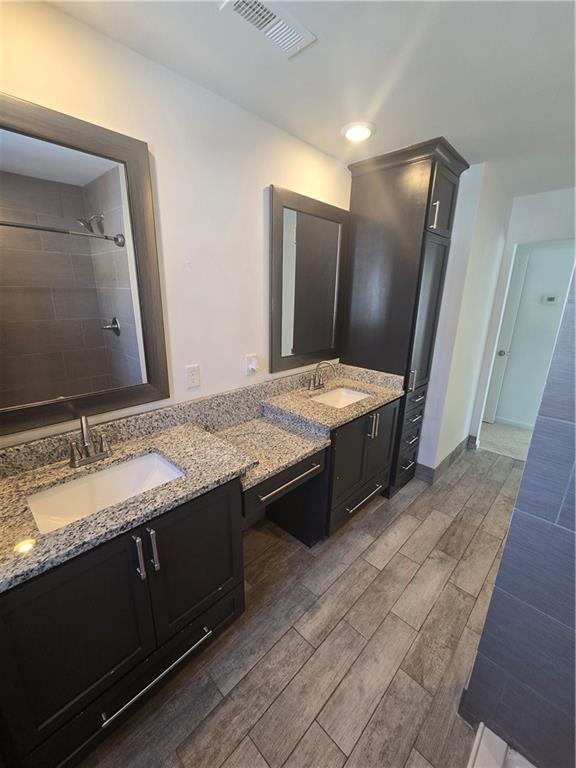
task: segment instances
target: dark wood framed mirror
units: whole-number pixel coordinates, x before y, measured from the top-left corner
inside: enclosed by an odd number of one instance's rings
[[[271,265],[270,304],[270,372],[287,370],[338,356],[338,320],[347,250],[349,213],[345,210],[278,187],[270,186],[270,261]]]
[[[148,148],[146,143],[5,94],[0,94],[0,435],[157,400],[169,397],[169,387]]]

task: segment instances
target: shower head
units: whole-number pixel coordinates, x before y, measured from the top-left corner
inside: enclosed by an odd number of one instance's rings
[[[102,235],[104,232],[104,223],[103,225],[104,217],[104,213],[98,213],[91,216],[88,220],[91,228],[91,231],[94,232],[94,224]]]
[[[78,223],[87,231],[91,233],[93,233],[93,231],[91,222],[92,221],[85,218],[77,218],[76,221]]]

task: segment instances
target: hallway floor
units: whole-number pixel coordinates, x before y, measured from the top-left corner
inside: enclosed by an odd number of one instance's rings
[[[522,470],[522,462],[481,450],[467,452],[431,487],[413,479],[393,500],[379,499],[368,506],[333,538],[310,550],[268,522],[249,530],[245,535],[246,613],[199,658],[188,664],[83,765],[92,768],[341,768],[465,768],[474,737],[472,729],[457,716],[457,706],[472,664],[496,574],[501,550]]]
[[[480,434],[480,444],[483,449],[489,451],[523,461],[527,460],[526,459],[533,430],[521,428],[499,423],[493,423],[483,422]]]

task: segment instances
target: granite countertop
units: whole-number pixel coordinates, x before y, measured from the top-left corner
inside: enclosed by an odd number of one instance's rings
[[[404,392],[400,385],[401,377],[389,375],[389,385],[378,384],[351,378],[329,378],[324,388],[319,390],[297,389],[284,394],[263,400],[263,414],[278,421],[284,421],[286,425],[296,428],[311,424],[323,428],[326,434],[332,430],[402,396]],[[344,387],[366,393],[370,396],[342,408],[337,408],[314,401],[313,398],[339,387]]]
[[[242,479],[242,486],[244,490],[252,487],[270,477],[329,446],[331,441],[326,437],[308,430],[287,425],[281,426],[264,418],[257,418],[214,433],[219,437],[237,446],[243,453],[257,461],[256,465],[249,469]]]
[[[0,592],[5,591],[104,542],[220,485],[243,474],[255,465],[255,460],[248,457],[230,441],[225,441],[197,426],[187,424],[138,439],[117,444],[111,457],[77,469],[71,469],[66,462],[60,462],[7,478],[0,482]],[[51,532],[40,534],[25,498],[33,493],[109,467],[125,460],[156,451],[183,471],[183,476]],[[35,544],[27,554],[16,554],[14,547],[25,539],[35,539]]]

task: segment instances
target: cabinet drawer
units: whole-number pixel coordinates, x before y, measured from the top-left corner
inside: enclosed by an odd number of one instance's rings
[[[401,452],[398,459],[398,463],[396,475],[396,486],[400,487],[406,483],[410,479],[414,476],[416,469],[418,450],[418,446]]]
[[[264,516],[266,507],[317,475],[323,471],[325,466],[325,449],[303,460],[248,490],[243,495],[243,512],[245,528]]]
[[[329,525],[329,534],[332,534],[358,512],[367,502],[383,492],[389,484],[390,466],[380,474],[352,494],[353,495],[331,510]]]
[[[422,425],[425,404],[424,402],[405,412],[403,420],[402,434],[405,434],[406,432]]]
[[[132,714],[140,703],[153,694],[160,682],[187,660],[199,653],[238,616],[242,613],[244,606],[244,591],[242,585],[229,593],[142,663],[138,668],[121,679],[108,691],[24,759],[23,768],[49,768],[75,765],[105,737]]]
[[[399,453],[402,454],[413,449],[417,449],[419,445],[421,429],[421,421],[417,425],[413,425],[411,428],[405,427],[402,434],[399,449]]]
[[[405,413],[407,413],[415,408],[422,407],[425,403],[426,396],[427,390],[427,385],[425,385],[407,394],[406,397]]]

